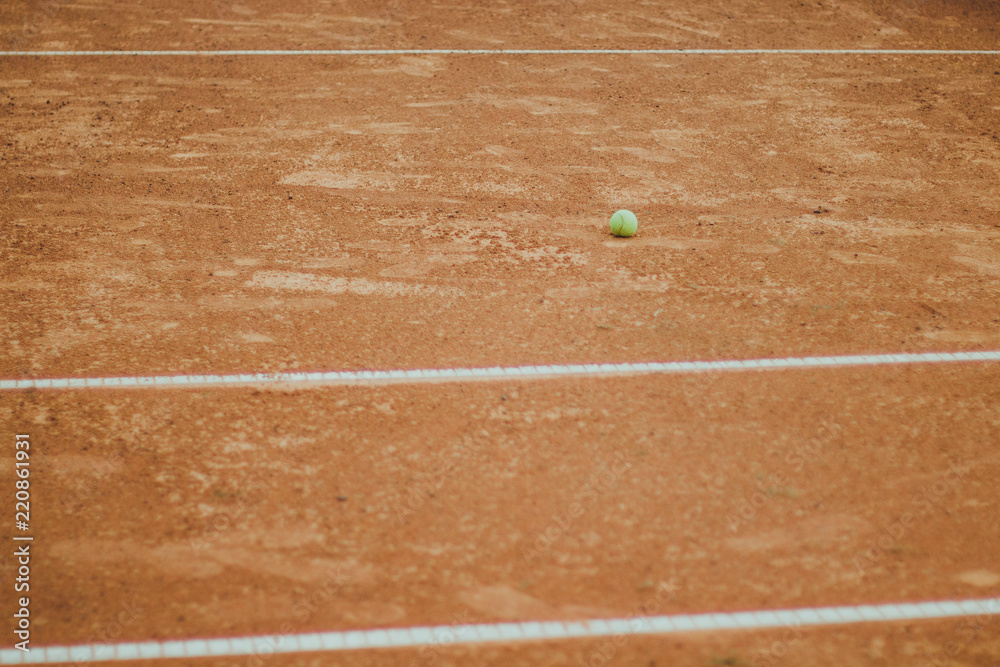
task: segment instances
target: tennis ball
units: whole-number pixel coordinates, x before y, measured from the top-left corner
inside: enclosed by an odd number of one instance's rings
[[[638,223],[636,217],[631,211],[625,210],[618,210],[612,216],[610,220],[610,227],[613,235],[621,237],[630,237],[634,235],[637,229]]]

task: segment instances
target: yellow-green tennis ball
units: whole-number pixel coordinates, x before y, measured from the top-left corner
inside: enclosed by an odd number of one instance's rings
[[[612,216],[610,220],[610,227],[613,235],[621,237],[630,237],[634,235],[637,229],[638,222],[636,217],[631,211],[625,210],[618,210]]]

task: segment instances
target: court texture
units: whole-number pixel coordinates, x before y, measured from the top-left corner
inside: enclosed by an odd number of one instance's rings
[[[1000,665],[1000,5],[969,0],[449,1],[5,1],[0,9],[0,287],[0,448],[2,662],[212,665],[628,665],[655,666]],[[14,549],[30,542],[30,652],[16,649],[19,561]],[[16,436],[30,436],[30,522],[15,523]],[[640,220],[634,238],[613,238],[607,219],[624,207]]]

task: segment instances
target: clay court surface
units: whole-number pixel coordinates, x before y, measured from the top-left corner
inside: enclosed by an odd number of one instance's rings
[[[1000,45],[1000,9],[988,2],[633,2],[367,3],[74,3],[5,2],[0,25],[6,51],[146,50],[485,49],[483,54],[0,56],[1,379],[466,368],[1000,350],[1000,54],[847,54],[841,49],[992,50]],[[1000,363],[982,362],[411,383],[271,384],[162,388],[2,390],[4,539],[14,544],[14,434],[31,434],[32,647],[518,621],[552,621],[1000,597]],[[586,665],[995,665],[1000,663],[1000,616],[814,627],[633,636],[616,643],[599,638],[175,660],[159,664]],[[828,53],[686,54],[510,54],[499,49],[826,49]],[[2,563],[4,649],[13,644],[15,558]],[[618,208],[632,209],[641,223],[631,240],[611,237],[606,220]]]

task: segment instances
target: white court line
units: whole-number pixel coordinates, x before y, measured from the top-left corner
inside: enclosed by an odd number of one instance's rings
[[[236,385],[320,383],[325,384],[365,384],[391,382],[407,383],[501,379],[540,379],[582,376],[602,376],[668,373],[793,369],[831,367],[1000,361],[1000,351],[983,351],[773,358],[738,360],[548,365],[505,367],[463,368],[272,373],[256,373],[217,375],[178,375],[0,380],[0,390],[43,389],[182,387],[213,385]]]
[[[0,664],[48,664],[64,662],[119,661],[141,659],[265,656],[276,653],[333,652],[354,650],[496,643],[514,643],[542,640],[588,639],[611,636],[654,635],[706,631],[751,630],[896,621],[939,619],[953,617],[1000,615],[1000,598],[986,599],[732,612],[685,615],[644,616],[572,621],[552,621],[393,628],[221,638],[72,645],[34,648],[28,654],[16,649],[0,649]]]
[[[954,55],[1000,55],[1000,50],[939,50],[917,49],[343,49],[339,50],[92,50],[50,51],[0,51],[0,57],[107,56],[259,56],[301,55],[312,56],[420,55],[571,55],[575,54],[594,55],[826,55],[924,55],[931,56]]]

